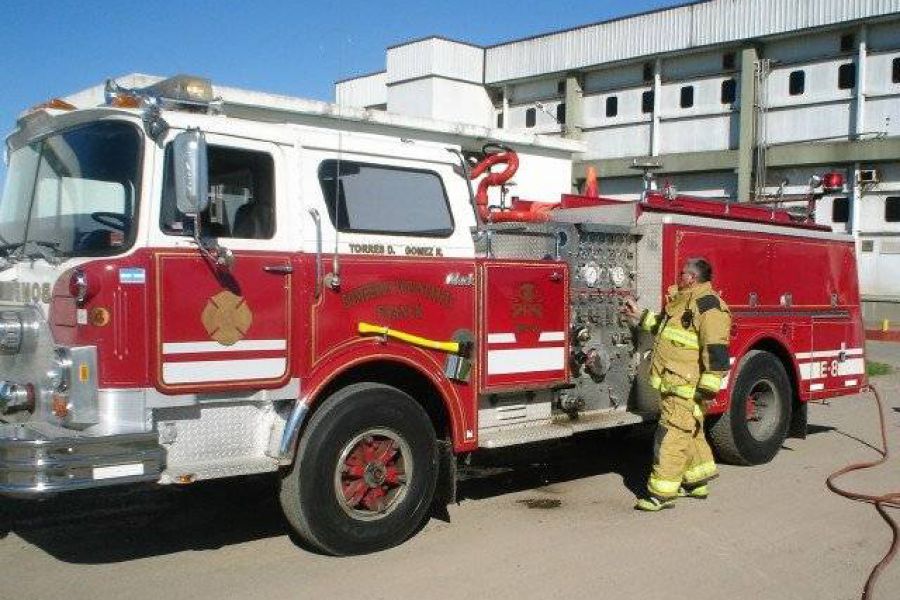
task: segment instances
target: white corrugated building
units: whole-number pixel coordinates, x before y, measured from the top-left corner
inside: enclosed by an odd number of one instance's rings
[[[641,191],[641,177],[630,166],[634,158],[650,158],[662,165],[660,178],[668,180],[682,192],[741,201],[769,199],[780,191],[787,195],[805,193],[810,176],[834,169],[846,174],[846,189],[817,203],[816,220],[857,236],[861,284],[868,321],[900,320],[900,0],[706,0],[484,47],[434,36],[388,47],[385,71],[336,82],[336,103],[411,115],[583,139],[589,148],[574,167],[573,184],[577,184],[589,164],[598,170],[602,195],[634,197]]]

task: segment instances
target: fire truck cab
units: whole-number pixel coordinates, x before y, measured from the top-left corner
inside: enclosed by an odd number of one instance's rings
[[[336,554],[369,552],[400,543],[420,527],[434,501],[453,497],[456,456],[655,420],[659,398],[643,378],[650,341],[620,313],[627,297],[657,311],[685,258],[704,255],[714,265],[714,283],[733,310],[732,368],[713,409],[710,437],[722,459],[749,465],[771,460],[789,431],[804,432],[806,401],[857,391],[866,383],[853,240],[781,211],[709,201],[649,189],[638,203],[572,195],[570,158],[580,143],[397,116],[213,86],[207,80],[181,76],[123,89],[114,83],[26,112],[8,141],[9,173],[0,208],[0,493],[27,497],[135,482],[185,484],[208,479],[278,471],[285,516],[303,539],[323,551]]]

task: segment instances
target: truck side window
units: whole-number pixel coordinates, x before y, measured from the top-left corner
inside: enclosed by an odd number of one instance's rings
[[[362,232],[433,237],[449,237],[455,229],[445,190],[439,174],[429,171],[330,159],[321,163],[318,174],[323,196],[332,224],[341,232]]]
[[[274,233],[274,166],[272,157],[266,153],[224,147],[208,146],[209,187],[210,207],[200,216],[205,234],[221,238],[270,239]],[[160,218],[160,226],[164,233],[171,235],[189,235],[191,225],[176,208],[172,148],[167,146]]]

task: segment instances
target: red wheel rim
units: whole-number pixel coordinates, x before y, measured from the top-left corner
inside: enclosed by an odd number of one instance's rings
[[[377,520],[390,514],[402,500],[407,491],[413,465],[409,446],[399,434],[387,429],[370,429],[356,436],[345,445],[339,457],[335,472],[335,493],[339,505],[351,517],[362,520]]]

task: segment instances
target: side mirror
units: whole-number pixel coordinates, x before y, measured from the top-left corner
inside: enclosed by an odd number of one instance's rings
[[[173,142],[175,183],[176,191],[176,203],[178,210],[186,215],[196,217],[208,207],[208,170],[207,147],[205,138],[200,130],[192,129],[177,135]]]

